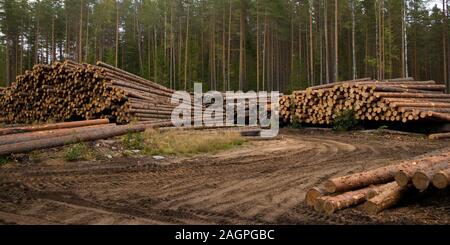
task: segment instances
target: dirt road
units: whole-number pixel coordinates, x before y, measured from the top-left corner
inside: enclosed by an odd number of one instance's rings
[[[401,223],[450,224],[450,193],[434,191],[418,195],[404,201],[401,205],[378,216],[367,216],[357,208],[343,211],[331,216],[318,214],[303,206],[305,190],[330,177],[343,175],[378,166],[390,164],[449,146],[449,141],[430,141],[418,137],[387,135],[376,135],[355,133],[337,134],[323,131],[283,130],[280,139],[267,141],[254,141],[240,148],[217,154],[185,158],[172,158],[158,161],[151,158],[139,159],[127,158],[99,163],[19,164],[0,168],[0,223],[11,224],[332,224]]]

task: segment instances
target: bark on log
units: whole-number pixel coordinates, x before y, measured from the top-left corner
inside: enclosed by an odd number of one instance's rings
[[[393,165],[370,170],[365,172],[359,173],[337,178],[331,179],[325,182],[324,186],[328,193],[343,192],[354,190],[372,185],[383,184],[394,180],[395,173],[397,172],[400,167],[399,165]]]
[[[399,186],[405,187],[406,186],[411,183],[412,179],[412,178],[417,171],[421,169],[429,168],[436,164],[438,164],[441,162],[448,161],[450,158],[450,153],[446,153],[438,156],[429,157],[424,159],[416,160],[418,161],[413,161],[409,164],[404,164],[398,168],[398,170],[395,174],[395,180]]]
[[[366,199],[367,193],[373,188],[371,187],[367,187],[362,189],[354,191],[347,192],[340,195],[325,198],[324,200],[323,209],[327,214],[332,214],[337,211],[340,210],[353,206],[363,203]]]
[[[369,200],[364,204],[363,208],[367,213],[372,214],[377,214],[397,204],[401,199],[403,195],[407,188],[408,187],[401,187],[397,185],[392,185],[391,187],[386,189],[378,195],[373,198]]]
[[[100,129],[105,129],[108,127],[113,127],[117,124],[106,124],[104,125],[97,125],[81,127],[73,128],[61,129],[42,131],[26,133],[6,135],[4,136],[0,136],[0,145],[14,144],[16,143],[25,142],[42,139],[50,138],[59,137],[67,135],[75,135],[84,132]]]
[[[82,142],[92,141],[101,139],[105,139],[109,138],[123,135],[131,132],[132,133],[145,131],[146,127],[142,125],[132,125],[130,126],[117,126],[112,128],[108,127],[104,129],[99,129],[73,135],[69,135],[60,137],[37,140],[32,141],[13,144],[0,146],[0,156],[5,155],[21,153],[27,153],[36,150],[46,149],[51,148]]]
[[[87,126],[97,125],[108,124],[110,120],[106,119],[100,119],[96,120],[88,120],[82,121],[68,122],[51,124],[32,126],[18,127],[10,128],[6,128],[0,129],[0,135],[17,134],[19,133],[32,132],[51,130],[69,128],[73,128]]]
[[[423,168],[417,171],[414,175],[412,179],[412,182],[414,186],[417,190],[423,191],[427,189],[432,181],[433,178],[436,173],[449,167],[449,163],[450,162],[447,161],[439,163],[427,168]]]
[[[374,186],[367,194],[367,200],[369,200],[379,195],[383,192],[388,189],[390,189],[399,185],[394,181],[389,183],[377,186]]]
[[[377,98],[391,97],[392,98],[450,98],[450,94],[427,93],[397,93],[381,92],[378,92],[374,93]]]

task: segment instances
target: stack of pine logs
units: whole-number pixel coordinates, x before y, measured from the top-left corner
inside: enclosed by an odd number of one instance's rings
[[[287,123],[291,123],[295,121],[301,123],[317,125],[330,125],[343,111],[348,110],[354,111],[356,119],[363,121],[384,121],[401,122],[406,123],[410,121],[427,120],[434,120],[450,122],[450,95],[444,93],[445,89],[445,85],[440,85],[433,81],[415,81],[411,78],[403,79],[396,79],[388,81],[375,81],[368,79],[363,79],[336,83],[311,87],[303,91],[295,91],[291,96],[285,96],[280,99],[280,117]]]
[[[36,64],[31,71],[27,71],[22,75],[17,77],[16,81],[9,87],[3,90],[0,99],[0,116],[8,123],[28,123],[54,121],[68,121],[106,118],[113,122],[124,124],[134,121],[146,123],[169,123],[171,110],[175,107],[169,102],[173,91],[165,87],[101,62],[96,65],[80,64],[70,61],[56,62],[51,65]]]
[[[376,214],[381,212],[398,204],[405,195],[412,189],[416,189],[422,192],[428,190],[432,184],[439,189],[444,189],[450,187],[450,149],[448,151],[430,156],[420,157],[410,161],[406,161],[396,165],[392,165],[342,177],[327,180],[322,186],[313,188],[308,191],[306,195],[305,201],[307,205],[313,208],[318,212],[323,212],[331,214],[337,211],[362,204],[363,210],[370,214]]]

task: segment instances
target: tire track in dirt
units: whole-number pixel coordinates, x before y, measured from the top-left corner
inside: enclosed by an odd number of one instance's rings
[[[384,221],[355,212],[345,212],[330,216],[319,214],[308,209],[303,204],[305,190],[330,177],[352,173],[376,166],[383,166],[399,160],[416,156],[445,146],[445,142],[425,144],[421,139],[399,137],[394,139],[381,136],[322,133],[309,133],[288,130],[282,133],[282,139],[267,141],[256,141],[247,146],[218,154],[184,159],[166,159],[164,165],[150,158],[142,159],[120,159],[106,164],[96,163],[54,167],[32,166],[0,171],[0,180],[13,180],[16,184],[0,185],[0,190],[9,190],[8,194],[0,195],[0,220],[14,222],[13,216],[34,218],[39,221],[57,222],[74,224],[259,224],[297,223],[302,224],[314,223],[329,224],[364,223],[380,223]]]

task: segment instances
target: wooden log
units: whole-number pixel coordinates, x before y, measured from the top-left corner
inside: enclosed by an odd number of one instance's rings
[[[450,98],[450,94],[427,93],[397,93],[381,92],[377,92],[373,94],[377,97],[375,98],[383,98],[387,97],[394,98],[438,98],[445,98],[449,99]]]
[[[164,90],[168,92],[173,92],[173,90],[171,90],[161,85],[154,83],[150,81],[144,81],[144,79],[133,74],[117,68],[108,64],[104,63],[99,61],[98,63],[97,61],[97,65],[111,70],[128,77],[136,79],[141,81],[146,85],[154,87],[159,89]]]
[[[332,214],[337,211],[340,210],[353,206],[363,203],[366,199],[367,193],[373,188],[371,187],[367,187],[362,189],[354,191],[347,192],[340,195],[325,198],[324,200],[323,209],[327,214]]]
[[[395,102],[390,104],[394,107],[413,107],[430,108],[431,111],[433,107],[434,108],[450,108],[450,103],[441,103],[435,102],[437,103],[431,102],[425,102],[419,103],[421,102],[416,103],[412,102],[413,103],[403,102]]]
[[[370,78],[363,78],[355,80],[344,81],[333,83],[322,85],[314,86],[307,89],[309,89],[313,90],[324,89],[331,88],[335,86],[338,86],[343,85],[347,83],[355,82],[359,82],[368,81],[372,79]]]
[[[390,86],[397,87],[398,87],[406,89],[420,90],[433,91],[443,91],[446,89],[445,85],[435,84],[430,85],[430,84],[400,84],[396,85],[392,85]]]
[[[89,126],[72,128],[58,129],[54,130],[40,131],[27,133],[15,134],[0,136],[0,145],[4,145],[17,143],[24,142],[41,139],[57,137],[85,132],[90,130],[105,129],[105,128],[115,126],[115,124],[106,124]]]
[[[367,200],[369,200],[379,195],[386,190],[394,187],[399,185],[394,181],[389,183],[377,186],[372,187],[367,194]]]
[[[375,185],[384,184],[396,180],[399,185],[403,186],[407,185],[415,172],[420,168],[431,166],[436,163],[450,159],[450,152],[443,152],[445,153],[430,157],[421,157],[414,161],[406,161],[399,164],[382,167],[367,171],[346,176],[335,178],[328,180],[324,183],[324,188],[328,193],[343,192],[354,190],[366,187],[370,185]],[[407,179],[406,184],[405,184],[397,179],[398,172],[404,171],[411,177]]]
[[[399,87],[382,85],[377,85],[379,86],[375,86],[375,91],[378,92],[399,92],[404,93],[402,92],[409,93],[432,93],[435,91],[431,91],[414,89],[403,88]]]
[[[0,129],[0,135],[17,134],[19,133],[32,132],[51,130],[69,128],[97,125],[106,124],[110,123],[108,119],[99,119],[97,120],[90,120],[82,121],[68,122],[51,124],[32,126],[18,127],[10,128],[6,128]]]
[[[414,81],[414,78],[413,77],[410,77],[406,78],[398,78],[385,80],[388,82],[401,82],[410,81]]]
[[[450,168],[447,168],[447,169],[440,171],[433,176],[432,182],[435,187],[439,189],[444,189],[450,186]]]
[[[328,193],[343,192],[354,190],[372,185],[382,184],[390,182],[394,180],[395,173],[397,172],[400,167],[399,165],[392,165],[371,170],[342,177],[331,179],[325,182],[324,185],[325,189]]]
[[[450,122],[450,114],[437,112],[431,111],[429,111],[428,114],[429,116],[434,118],[437,119],[445,121]]]
[[[440,171],[449,167],[449,163],[450,162],[447,161],[439,163],[427,168],[423,168],[419,170],[413,175],[412,182],[414,186],[417,190],[423,191],[427,189],[432,181],[432,179],[436,173]]]
[[[324,188],[316,187],[312,187],[314,188],[309,189],[307,193],[306,192],[305,201],[306,205],[310,207],[314,207],[315,203],[319,197],[323,196],[326,194],[326,190],[322,189]]]
[[[376,196],[367,201],[363,206],[363,208],[367,213],[372,214],[377,214],[387,209],[392,207],[398,203],[401,199],[407,188],[408,187],[402,187],[397,185],[393,185],[384,190]]]
[[[99,129],[92,131],[85,132],[73,135],[69,135],[58,137],[36,140],[25,142],[0,146],[0,156],[21,153],[27,153],[32,151],[57,147],[65,145],[96,140],[109,138],[123,135],[129,133],[142,132],[147,128],[142,125],[132,125],[130,126],[125,126],[107,127],[103,129]]]
[[[430,157],[423,159],[421,159],[417,161],[413,161],[408,164],[404,164],[398,168],[398,170],[395,174],[394,178],[398,185],[403,187],[409,185],[412,181],[412,179],[414,175],[418,170],[423,169],[429,168],[441,162],[448,161],[450,158],[449,153],[445,154],[444,154],[437,156]]]

